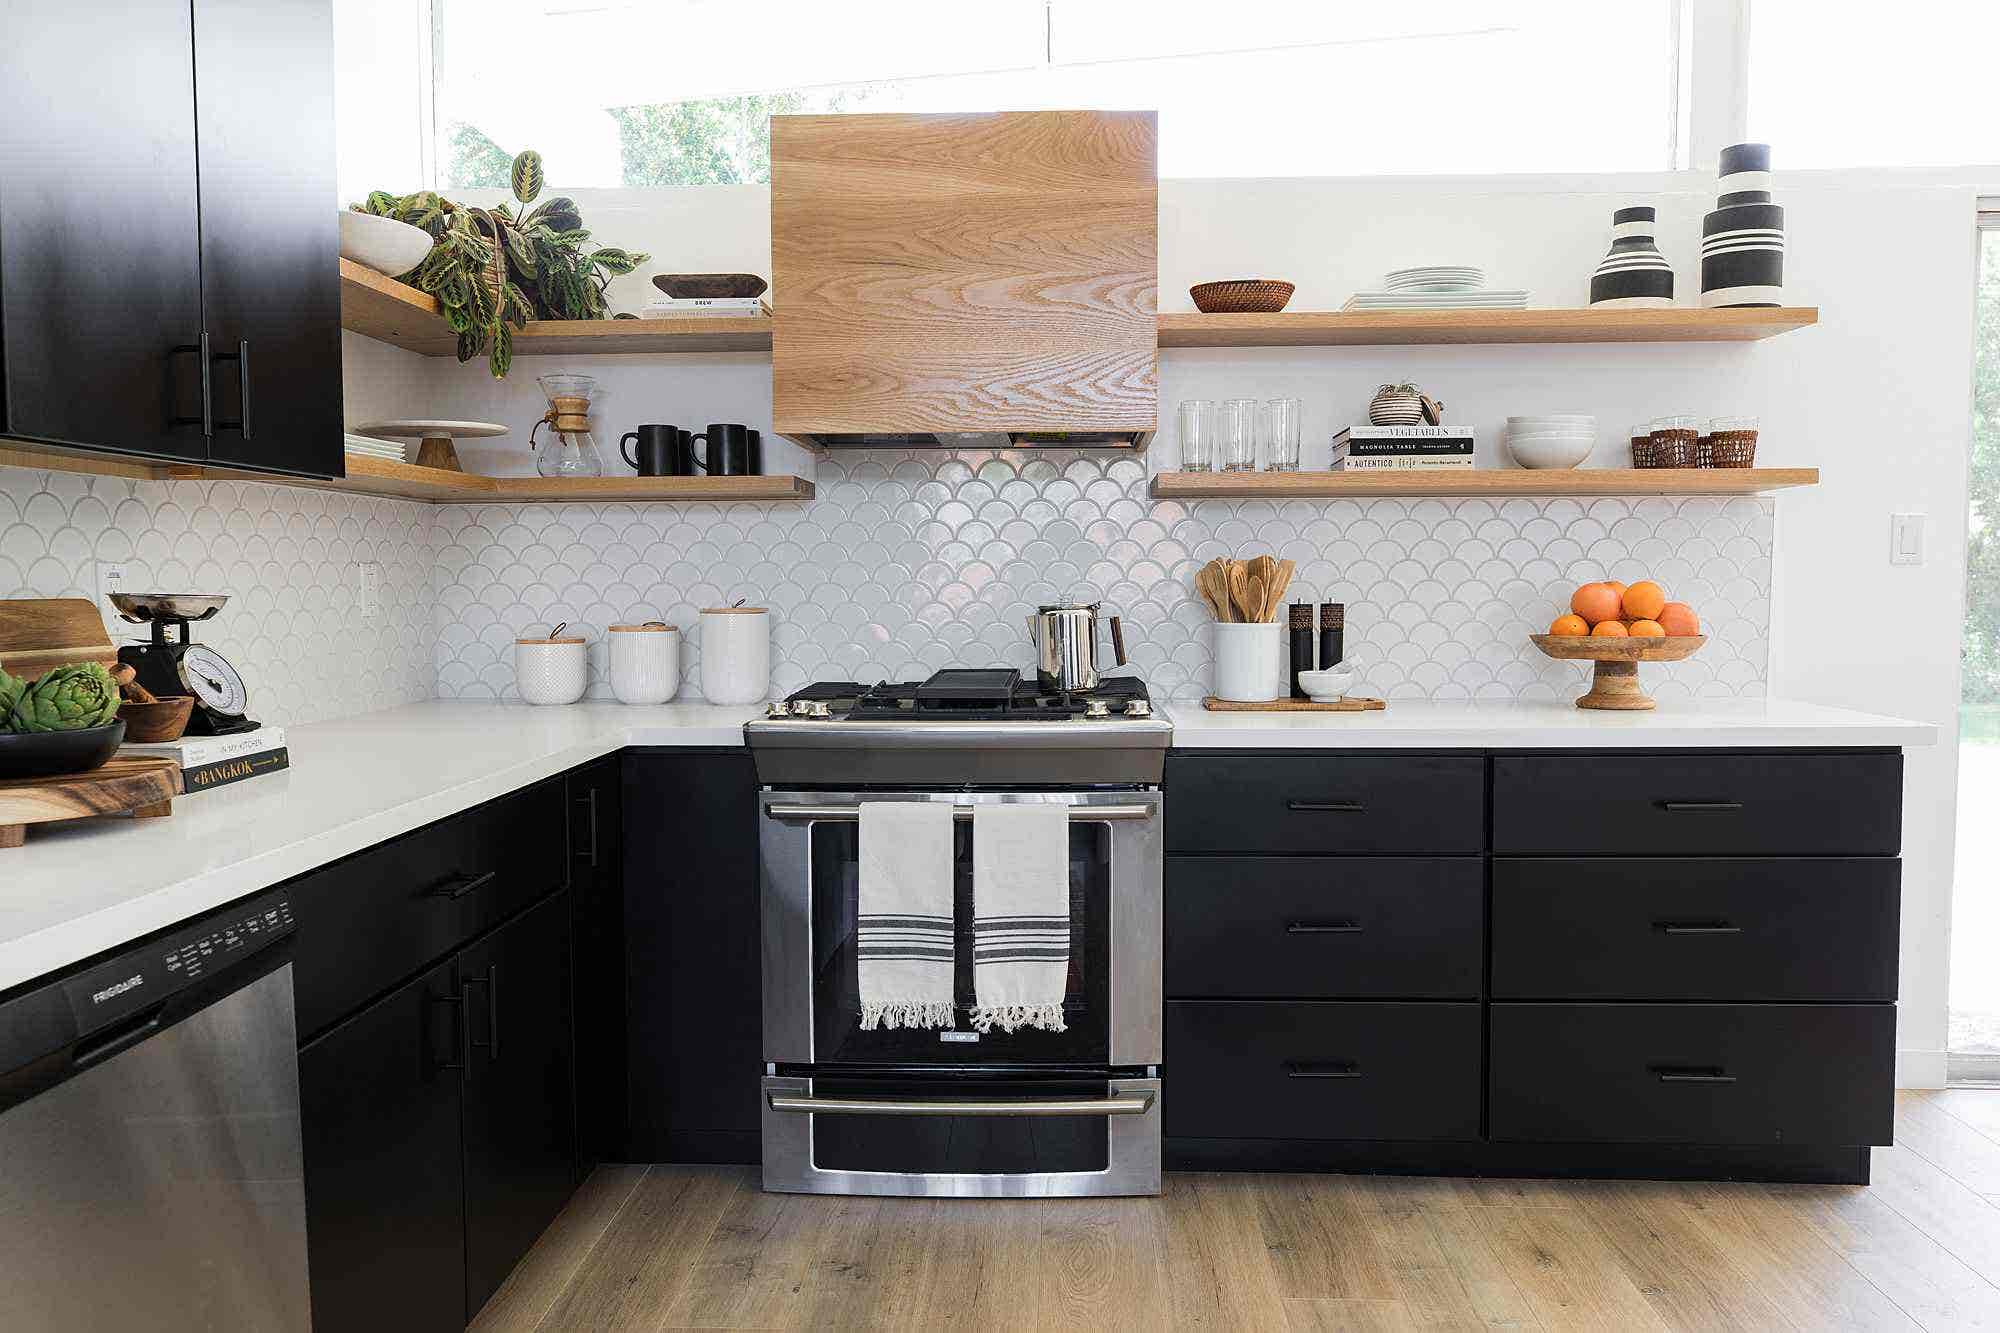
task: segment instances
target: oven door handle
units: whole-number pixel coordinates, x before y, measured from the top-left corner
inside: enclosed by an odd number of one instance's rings
[[[827,1098],[807,1095],[767,1094],[767,1101],[772,1111],[808,1114],[859,1114],[925,1116],[1111,1116],[1144,1114],[1152,1108],[1156,1096],[1151,1092],[1121,1094],[1105,1098],[1022,1100],[919,1100]]]
[[[778,820],[799,821],[858,821],[861,808],[859,804],[838,805],[772,804],[765,807],[767,817]],[[1093,822],[1104,820],[1149,820],[1155,811],[1154,805],[1075,805],[1066,807],[1072,821]],[[972,821],[976,807],[971,805],[953,805],[953,819],[960,821]]]

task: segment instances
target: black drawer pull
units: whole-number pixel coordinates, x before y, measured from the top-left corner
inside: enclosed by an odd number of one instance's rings
[[[1287,800],[1287,809],[1294,812],[1353,813],[1363,813],[1365,808],[1362,803],[1347,801],[1319,801]]]
[[[1736,801],[1660,801],[1658,806],[1665,811],[1676,813],[1721,813],[1742,811],[1743,803]]]
[[[1351,1062],[1305,1061],[1292,1061],[1285,1064],[1287,1077],[1295,1079],[1352,1078],[1361,1078],[1361,1071],[1357,1063]]]
[[[1742,934],[1742,928],[1724,921],[1655,921],[1652,926],[1667,936]]]
[[[429,896],[449,900],[457,900],[477,890],[497,878],[497,871],[490,871],[475,875],[464,875],[442,882],[431,890]]]
[[[1649,1066],[1650,1070],[1655,1073],[1661,1083],[1732,1084],[1737,1081],[1736,1076],[1728,1074],[1719,1066],[1700,1067],[1696,1066]]]
[[[1360,923],[1350,919],[1322,922],[1293,921],[1287,924],[1285,933],[1295,935],[1362,933],[1363,928]]]

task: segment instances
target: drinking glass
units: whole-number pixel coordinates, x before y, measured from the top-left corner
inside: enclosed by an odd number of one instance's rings
[[[1302,402],[1297,398],[1275,398],[1264,403],[1264,469],[1272,471],[1295,471],[1299,469]]]
[[[1258,400],[1247,398],[1225,399],[1221,405],[1220,446],[1222,466],[1225,471],[1256,470],[1256,424]]]
[[[1210,472],[1214,469],[1216,450],[1216,429],[1215,406],[1213,400],[1189,399],[1179,403],[1178,418],[1182,470],[1193,472]]]

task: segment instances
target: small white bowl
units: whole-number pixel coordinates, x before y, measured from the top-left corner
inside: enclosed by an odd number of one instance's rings
[[[1314,702],[1335,702],[1344,697],[1346,691],[1354,682],[1354,671],[1348,667],[1298,672],[1298,681]]]
[[[398,277],[415,268],[430,252],[433,242],[430,234],[419,227],[390,218],[343,209],[340,213],[340,255],[391,277]]]
[[[1588,414],[1542,414],[1509,416],[1506,420],[1509,425],[1540,425],[1563,424],[1594,425],[1596,418]]]
[[[1542,470],[1554,470],[1574,468],[1589,456],[1594,446],[1594,437],[1523,437],[1510,433],[1505,436],[1506,447],[1511,457],[1523,468]]]

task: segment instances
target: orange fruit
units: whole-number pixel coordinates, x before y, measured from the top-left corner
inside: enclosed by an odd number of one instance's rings
[[[1608,583],[1595,582],[1581,585],[1572,596],[1571,611],[1592,625],[1617,618],[1619,613],[1620,597]]]
[[[1577,637],[1586,636],[1589,632],[1590,626],[1581,616],[1574,614],[1566,614],[1557,617],[1550,627],[1548,633],[1553,636],[1568,636]]]
[[[1611,588],[1622,598],[1627,588],[1625,583],[1615,580],[1607,580],[1605,585]]]
[[[1611,619],[1606,619],[1593,626],[1590,637],[1606,637],[1611,638],[1628,636],[1628,631],[1625,625],[1619,621]]]
[[[1640,620],[1655,620],[1667,602],[1664,593],[1656,582],[1642,581],[1632,585],[1623,592],[1621,604],[1624,616],[1629,619]]]
[[[1629,627],[1628,634],[1633,637],[1664,637],[1666,632],[1658,622],[1650,619],[1639,619],[1632,622]]]
[[[1668,636],[1692,636],[1700,633],[1700,626],[1696,615],[1687,604],[1679,602],[1667,602],[1655,618]]]

